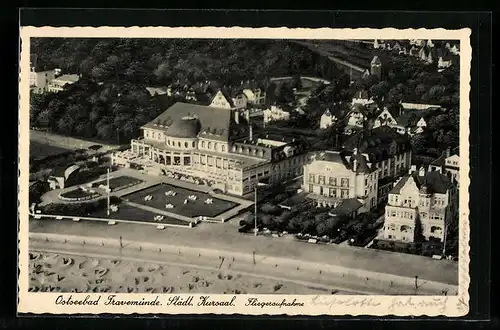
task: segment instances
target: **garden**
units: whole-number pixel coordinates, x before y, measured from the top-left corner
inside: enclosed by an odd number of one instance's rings
[[[86,200],[96,198],[100,196],[100,194],[94,191],[89,190],[85,190],[79,187],[80,188],[73,189],[60,194],[60,198],[64,200]]]
[[[141,183],[145,181],[139,179],[127,176],[120,176],[118,177],[110,178],[109,183],[110,188],[112,192],[130,187]],[[97,181],[92,183],[91,187],[98,187],[101,185],[107,185],[107,180],[103,180]]]
[[[359,246],[363,246],[369,243],[372,239],[376,237],[378,228],[375,224],[376,214],[366,213],[360,215],[354,219],[349,219],[346,217],[328,215],[332,208],[312,207],[305,208],[295,207],[288,210],[279,206],[282,202],[289,200],[293,193],[291,192],[282,192],[272,197],[266,198],[266,202],[262,204],[258,207],[257,218],[257,226],[260,232],[275,234],[285,232],[291,234],[295,234],[296,239],[308,241],[310,239],[315,239],[321,242],[331,242],[337,244],[349,239],[349,244]],[[249,215],[244,219],[240,221],[240,227],[239,232],[245,233],[253,230],[255,226],[255,214],[253,210],[250,210]]]
[[[201,216],[210,217],[215,217],[239,205],[233,202],[215,198],[208,194],[163,183],[127,195],[122,197],[128,201],[166,211],[188,217],[197,217]]]

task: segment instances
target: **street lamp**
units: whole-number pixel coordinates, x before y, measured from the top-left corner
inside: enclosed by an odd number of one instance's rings
[[[258,231],[257,224],[257,211],[258,207],[257,202],[257,197],[258,187],[261,186],[266,186],[266,184],[265,183],[257,182],[256,186],[255,184],[254,195],[254,205],[255,209],[254,214],[255,212],[254,221],[255,226],[254,231],[254,236],[257,236]]]

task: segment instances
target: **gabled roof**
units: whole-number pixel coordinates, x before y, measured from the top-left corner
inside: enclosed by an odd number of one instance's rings
[[[222,94],[229,103],[231,108],[235,106],[231,96],[225,89],[220,89],[216,91],[212,96],[209,103],[211,104],[219,92],[223,93]]]
[[[346,199],[341,202],[336,208],[332,209],[329,213],[337,215],[349,215],[363,206],[363,204],[359,200],[354,198],[349,198],[351,199]]]
[[[402,115],[399,116],[395,118],[396,122],[400,125],[406,127],[407,127],[409,123],[409,119],[413,117],[416,118],[417,121],[421,119],[422,118],[426,119],[430,115],[432,111],[431,109],[419,110],[414,110],[408,109],[410,110],[404,110],[402,114]]]
[[[426,171],[424,175],[422,176],[419,175],[419,171],[416,171],[411,174],[405,176],[391,189],[390,193],[395,194],[399,194],[401,190],[411,176],[415,182],[418,189],[425,188],[428,193],[436,193],[443,194],[447,192],[448,190],[453,188],[453,185],[449,177],[436,171],[431,171],[433,172]]]
[[[405,151],[411,150],[411,145],[408,137],[400,134],[394,129],[388,126],[384,125],[371,130],[359,132],[351,136],[343,145],[345,153],[352,153],[357,148],[360,153],[365,153],[369,155],[369,162],[376,162],[390,158],[393,152],[398,153]]]

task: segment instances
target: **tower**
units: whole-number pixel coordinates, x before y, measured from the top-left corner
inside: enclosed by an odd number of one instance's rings
[[[378,56],[374,56],[371,62],[370,74],[373,76],[375,76],[379,79],[381,79],[382,73],[382,64],[380,59]]]

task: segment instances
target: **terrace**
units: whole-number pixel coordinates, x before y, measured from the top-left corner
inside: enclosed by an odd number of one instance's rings
[[[202,192],[162,183],[124,196],[123,197],[126,201],[145,206],[191,218],[203,216],[213,218],[237,206],[237,203],[216,198],[207,193]],[[166,193],[170,191],[175,192],[175,195],[166,196]],[[166,208],[167,204],[172,204],[172,208]],[[196,199],[190,199],[189,196],[196,196]],[[211,204],[206,204],[207,200],[211,200]],[[151,197],[150,200],[146,200],[147,195]]]

